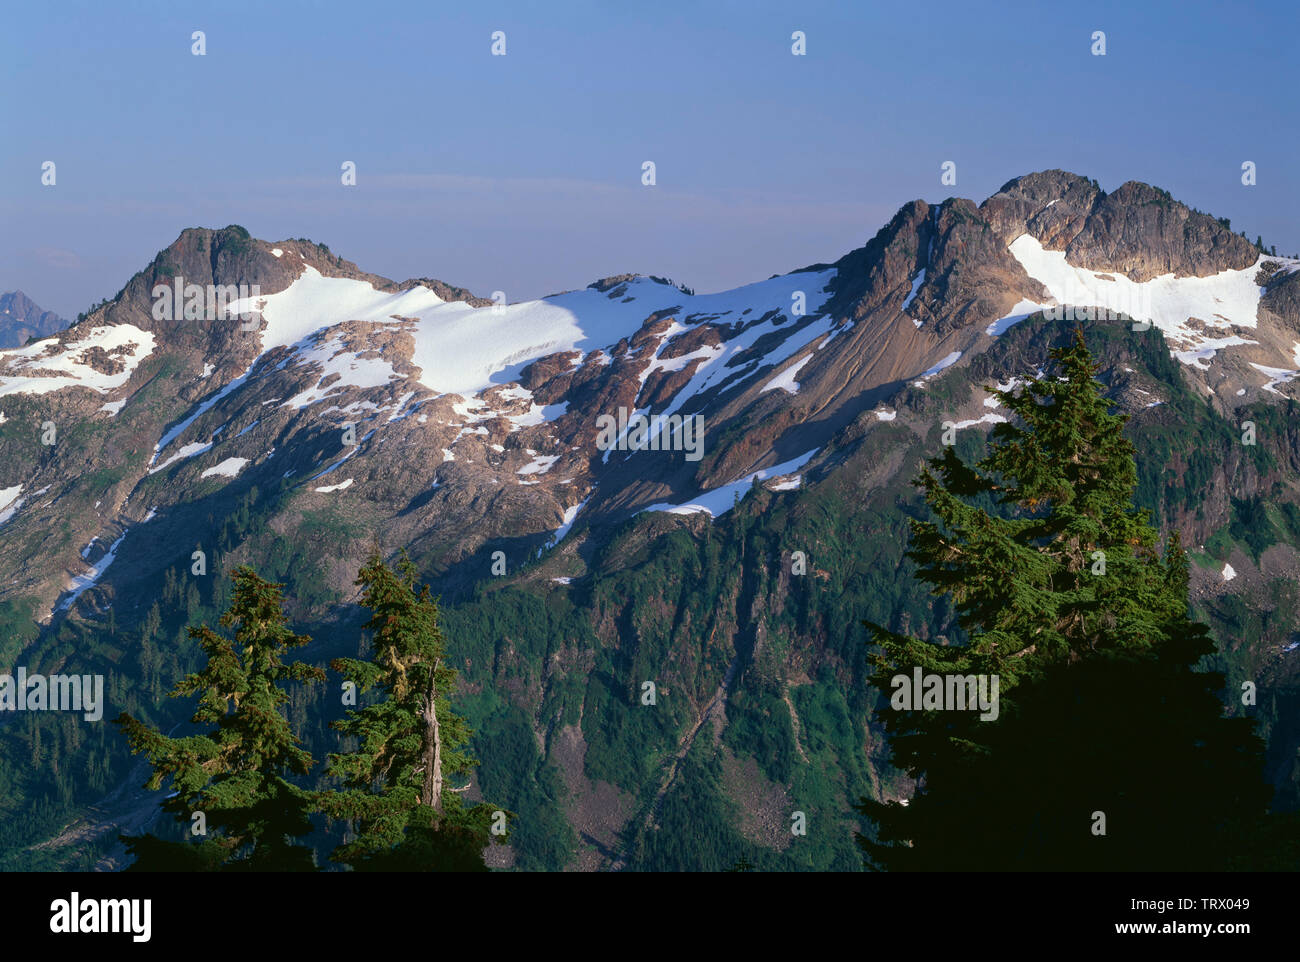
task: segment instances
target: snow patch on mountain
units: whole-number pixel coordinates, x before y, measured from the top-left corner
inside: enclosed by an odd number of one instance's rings
[[[562,524],[554,533],[549,546],[553,547],[562,541],[572,528],[578,515],[590,500],[590,496],[578,504],[564,510],[562,517]],[[539,549],[538,556],[540,557],[544,549]]]
[[[83,339],[61,344],[56,336],[18,348],[0,351],[0,396],[12,394],[43,394],[69,387],[86,387],[104,394],[124,385],[140,363],[154,351],[155,335],[128,323],[92,328]],[[96,356],[103,352],[122,364],[117,373],[104,373],[92,367],[89,358],[92,351]]]
[[[952,352],[935,365],[924,372],[921,376],[923,378],[928,378],[936,375],[943,370],[955,363],[960,359],[962,352],[956,351]]]
[[[726,348],[721,345],[715,346],[705,345],[691,352],[672,358],[662,359],[657,356],[639,373],[640,383],[643,387],[648,378],[656,371],[679,372],[696,360],[711,360]],[[675,333],[679,333],[687,329],[675,325],[676,330],[670,329],[664,337],[662,344],[666,343]]]
[[[900,309],[901,312],[905,312],[917,295],[921,287],[924,283],[926,275],[926,270],[922,268],[912,283],[910,291],[906,297]],[[919,322],[915,322],[917,327],[921,326]]]
[[[538,455],[530,462],[517,470],[516,473],[520,475],[542,474],[548,472],[555,463],[559,460],[559,456],[545,455]]]
[[[1259,343],[1232,335],[1224,338],[1201,339],[1197,342],[1195,347],[1185,350],[1171,350],[1171,355],[1181,362],[1196,367],[1201,370],[1209,370],[1208,361],[1214,357],[1218,350],[1233,346]]]
[[[256,361],[244,373],[221,389],[211,397],[200,403],[194,412],[166,431],[155,447],[149,463],[151,467],[163,449],[179,436],[200,417],[224,398],[240,388],[249,379]],[[166,464],[150,471],[161,470]],[[173,457],[167,463],[178,459]],[[206,447],[212,447],[210,441]],[[272,402],[264,401],[263,405]]]
[[[1049,306],[1027,299],[1021,299],[1014,305],[1009,314],[992,322],[986,329],[986,334],[993,336],[1000,335],[1013,326],[1025,320],[1034,313]]]
[[[1138,283],[1119,272],[1097,272],[1067,264],[1065,252],[1044,249],[1037,238],[1025,233],[1009,244],[1009,250],[1030,276],[1044,285],[1059,305],[1096,306],[1156,325],[1175,348],[1170,353],[1183,363],[1199,367],[1218,350],[1232,345],[1254,343],[1233,335],[1217,338],[1189,323],[1195,317],[1205,328],[1258,327],[1257,311],[1263,290],[1254,282],[1263,256],[1247,269],[1225,271],[1206,277],[1176,277],[1171,273]]]
[[[804,466],[820,449],[814,449],[798,457],[778,465],[753,472],[736,481],[702,493],[690,501],[680,504],[658,503],[646,507],[641,511],[659,511],[675,514],[707,513],[713,518],[721,517],[748,493],[754,480],[765,480],[793,473]]]
[[[1274,368],[1251,362],[1251,366],[1271,379],[1262,389],[1275,394],[1282,395],[1277,389],[1277,385],[1287,383],[1294,378],[1300,375],[1299,371]]]
[[[670,416],[684,409],[689,402],[712,390],[728,391],[764,367],[780,365],[813,341],[835,333],[834,318],[816,314],[831,296],[829,286],[837,272],[832,269],[822,272],[787,275],[721,294],[697,296],[689,299],[693,309],[702,302],[716,309],[703,316],[694,310],[686,316],[694,325],[717,320],[733,314],[738,321],[747,310],[759,310],[777,303],[789,303],[797,290],[805,293],[810,314],[801,328],[791,330],[780,344],[766,354],[732,367],[733,360],[750,349],[764,336],[788,327],[783,318],[775,316],[760,323],[752,323],[707,353],[696,352],[702,359],[689,380],[662,411],[653,412],[662,420],[655,421],[646,444],[651,444]],[[607,463],[613,450],[621,448],[622,436],[605,451],[601,460]],[[650,415],[650,408],[637,409],[636,414]],[[651,363],[666,343],[665,338]],[[630,417],[627,430],[631,430],[633,422]]]
[[[651,313],[676,307],[696,325],[754,309],[785,308],[797,292],[804,292],[811,313],[821,306],[834,270],[786,275],[717,294],[692,295],[642,276],[625,282],[621,298],[590,288],[517,304],[476,308],[462,302],[445,302],[424,286],[397,293],[378,292],[369,282],[324,276],[309,266],[287,289],[275,294],[232,302],[229,313],[260,310],[267,327],[261,334],[263,351],[296,345],[320,329],[351,320],[399,324],[395,317],[415,318],[413,362],[421,368],[420,382],[431,390],[471,397],[496,384],[511,383],[525,366],[542,357],[562,351],[595,351],[632,337]],[[769,321],[743,340],[748,345],[775,326]]]
[[[781,389],[791,394],[799,394],[799,384],[795,379],[800,370],[812,359],[813,355],[809,354],[787,369],[781,374],[766,383],[759,393],[765,393],[772,390]]]
[[[175,454],[166,461],[156,467],[150,468],[149,474],[155,474],[176,462],[187,459],[210,450],[214,444],[210,442],[193,442],[185,445]]]
[[[118,548],[127,536],[128,531],[124,531],[111,545],[103,556],[92,566],[89,574],[77,576],[73,578],[67,589],[70,593],[64,600],[57,605],[57,611],[68,611],[80,595],[97,583],[115,560]]]
[[[972,427],[984,423],[994,424],[1007,422],[1007,418],[1001,415],[994,413],[986,414],[976,419],[965,420],[953,423],[953,427],[958,430]]]
[[[242,469],[249,463],[249,459],[236,457],[232,457],[225,460],[201,473],[200,477],[205,478],[217,476],[232,478],[236,477]]]
[[[344,388],[361,388],[380,387],[399,377],[390,363],[380,358],[366,358],[349,350],[338,340],[338,332],[321,336],[310,346],[299,347],[297,366],[314,363],[320,367],[321,373],[314,387],[280,404],[297,410],[337,394]]]
[[[463,302],[446,302],[422,285],[397,293],[378,291],[367,281],[324,276],[308,265],[301,276],[283,291],[265,297],[244,299],[231,305],[231,313],[256,310],[258,302],[267,327],[262,333],[262,350],[295,345],[317,330],[350,320],[400,324],[396,317],[416,319],[412,332],[415,340],[414,361],[421,369],[420,382],[434,392],[471,396],[494,385],[513,381],[521,368],[533,361],[558,351],[603,347],[635,333],[648,313],[644,298],[652,293],[664,297],[665,286],[640,278],[627,284],[630,303],[611,299],[595,289],[572,292],[537,301],[477,308]],[[675,303],[688,298],[675,288],[666,288]]]
[[[341,458],[337,460],[320,472],[307,480],[314,481],[332,472],[344,463],[361,451],[364,444],[374,435],[375,431],[373,429],[367,433]]]
[[[523,427],[536,425],[556,420],[567,412],[569,401],[564,401],[553,405],[539,405],[535,403],[530,404],[529,410],[523,414],[506,416],[512,425],[511,432],[516,431]]]
[[[21,506],[23,502],[19,496],[23,488],[22,483],[12,487],[0,489],[0,524],[8,522]]]
[[[954,351],[947,355],[935,365],[925,371],[920,375],[918,380],[911,382],[913,386],[920,387],[925,387],[925,381],[935,376],[960,359],[962,355],[962,351]]]

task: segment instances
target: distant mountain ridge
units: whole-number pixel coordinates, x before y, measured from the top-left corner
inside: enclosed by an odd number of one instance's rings
[[[43,310],[24,293],[18,290],[0,295],[0,349],[22,346],[32,337],[41,338],[50,336],[67,327],[69,322],[51,311]]]

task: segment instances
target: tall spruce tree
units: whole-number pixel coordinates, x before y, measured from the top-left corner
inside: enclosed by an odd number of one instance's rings
[[[329,755],[329,774],[341,778],[346,789],[321,793],[318,804],[328,815],[352,821],[356,834],[331,855],[358,870],[486,870],[481,852],[493,837],[489,831],[495,805],[465,805],[451,779],[467,775],[477,763],[465,749],[472,733],[463,719],[451,710],[450,699],[458,673],[447,664],[437,605],[426,586],[416,590],[416,570],[405,555],[393,571],[375,548],[355,582],[362,588],[361,605],[372,613],[364,628],[371,632],[371,660],[337,659],[330,666],[363,693],[375,689],[381,697],[367,706],[349,710],[333,727],[357,740],[356,750]]]
[[[972,468],[947,447],[916,481],[937,521],[913,521],[910,555],[934,594],[951,597],[965,638],[955,645],[908,637],[867,622],[877,644],[873,683],[892,697],[883,719],[897,765],[918,780],[918,791],[907,803],[863,800],[857,808],[875,823],[872,836],[858,836],[870,864],[887,870],[1108,869],[1219,869],[1243,866],[1251,860],[1246,840],[1262,819],[1271,793],[1262,780],[1262,747],[1248,719],[1224,717],[1222,675],[1196,670],[1200,659],[1215,650],[1207,629],[1188,617],[1187,562],[1175,531],[1162,551],[1146,512],[1133,506],[1137,477],[1133,448],[1095,377],[1098,370],[1077,329],[1070,344],[1052,351],[1056,374],[995,394],[1013,417],[992,429],[988,454]],[[935,702],[908,704],[894,680],[919,668],[925,676],[998,675],[999,707],[997,720],[981,720],[979,711],[940,710]]]
[[[207,835],[199,844],[170,842],[147,835],[123,839],[137,859],[131,868],[138,871],[193,869],[305,871],[315,870],[314,850],[294,841],[310,832],[311,794],[290,782],[290,776],[306,774],[314,760],[300,745],[281,709],[289,699],[284,687],[287,682],[318,682],[324,679],[323,669],[300,662],[285,664],[281,659],[289,650],[307,644],[311,639],[291,632],[282,608],[282,585],[265,581],[246,565],[233,571],[234,595],[219,624],[234,628],[234,641],[204,625],[187,629],[209,658],[203,670],[187,676],[175,686],[171,697],[200,696],[192,722],[209,728],[202,733],[173,738],[123,712],[114,722],[123,728],[133,753],[146,753],[154,772],[145,787],[158,790],[168,778],[175,792],[161,807],[191,830],[195,813],[202,813]]]

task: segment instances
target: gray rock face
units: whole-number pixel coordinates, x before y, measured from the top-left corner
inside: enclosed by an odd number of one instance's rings
[[[1177,276],[1205,276],[1231,269],[1242,269],[1255,262],[1259,253],[1244,237],[1234,234],[1209,215],[1197,213],[1172,199],[1168,193],[1145,184],[1129,181],[1111,194],[1104,196],[1066,249],[1068,261],[1096,270],[1124,272],[1137,282],[1171,273]]]
[[[1280,270],[1272,273],[1265,282],[1260,304],[1260,315],[1266,314],[1274,320],[1280,332],[1284,332],[1281,345],[1284,349],[1288,340],[1296,344],[1300,344],[1300,271],[1290,271]],[[1264,265],[1266,274],[1270,262],[1265,260]]]
[[[936,241],[927,267],[926,282],[916,299],[918,316],[931,321],[934,329],[940,336],[966,327],[983,325],[1006,314],[1021,297],[1042,297],[1041,286],[1027,276],[993,226],[970,200],[956,199],[945,203],[938,214]]]
[[[1005,243],[1009,243],[1022,233],[1030,232],[1048,249],[1063,250],[1084,227],[1102,194],[1096,183],[1073,173],[1058,169],[1030,174],[1010,181],[981,205],[980,211]]]
[[[910,281],[926,264],[935,233],[932,208],[923,199],[906,203],[885,226],[864,246],[847,254],[834,264],[838,273],[833,283],[834,297],[828,307],[833,312],[857,321],[871,314],[888,302],[902,303],[910,288]]]
[[[1130,180],[1111,194],[1102,193],[1096,183],[1066,171],[1053,170],[1032,174],[1010,181],[981,206],[981,211],[1007,243],[1028,231],[1050,250],[1064,250],[1070,263],[1097,271],[1120,272],[1139,282],[1169,273],[1178,276],[1205,276],[1230,269],[1242,269],[1255,261],[1259,253],[1247,240],[1208,215],[1195,212],[1163,190]]]

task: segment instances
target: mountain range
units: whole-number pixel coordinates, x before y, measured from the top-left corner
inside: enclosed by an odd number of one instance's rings
[[[926,636],[960,640],[951,605],[917,588],[906,552],[908,521],[922,510],[910,478],[954,434],[960,452],[976,452],[1001,413],[989,390],[1044,376],[1048,349],[1082,326],[1139,453],[1140,500],[1166,533],[1177,528],[1191,551],[1193,608],[1215,631],[1230,689],[1253,680],[1279,808],[1300,806],[1300,578],[1300,259],[1276,256],[1158,188],[1131,181],[1109,194],[1088,178],[1055,169],[1015,178],[986,200],[911,201],[858,250],[727,292],[700,295],[665,279],[626,273],[535,301],[508,305],[426,277],[392,282],[302,238],[262,242],[240,227],[186,229],[113,298],[64,331],[19,293],[1,303],[42,339],[0,351],[0,635],[8,663],[106,675],[110,707],[178,725],[187,715],[163,697],[199,655],[183,628],[223,609],[231,568],[245,563],[285,584],[296,626],[315,639],[304,658],[356,655],[361,638],[353,578],[372,545],[408,554],[442,599],[445,635],[463,673],[461,698],[482,764],[473,786],[521,815],[499,865],[536,869],[786,868],[859,869],[852,800],[908,794],[872,719],[880,696],[867,685],[865,618]],[[35,716],[0,723],[7,765],[0,773],[1,846],[10,864],[121,868],[115,830],[149,825],[157,803],[111,725]],[[336,696],[304,692],[291,706],[318,758],[333,748]],[[792,813],[806,813],[808,835],[790,834]]]

